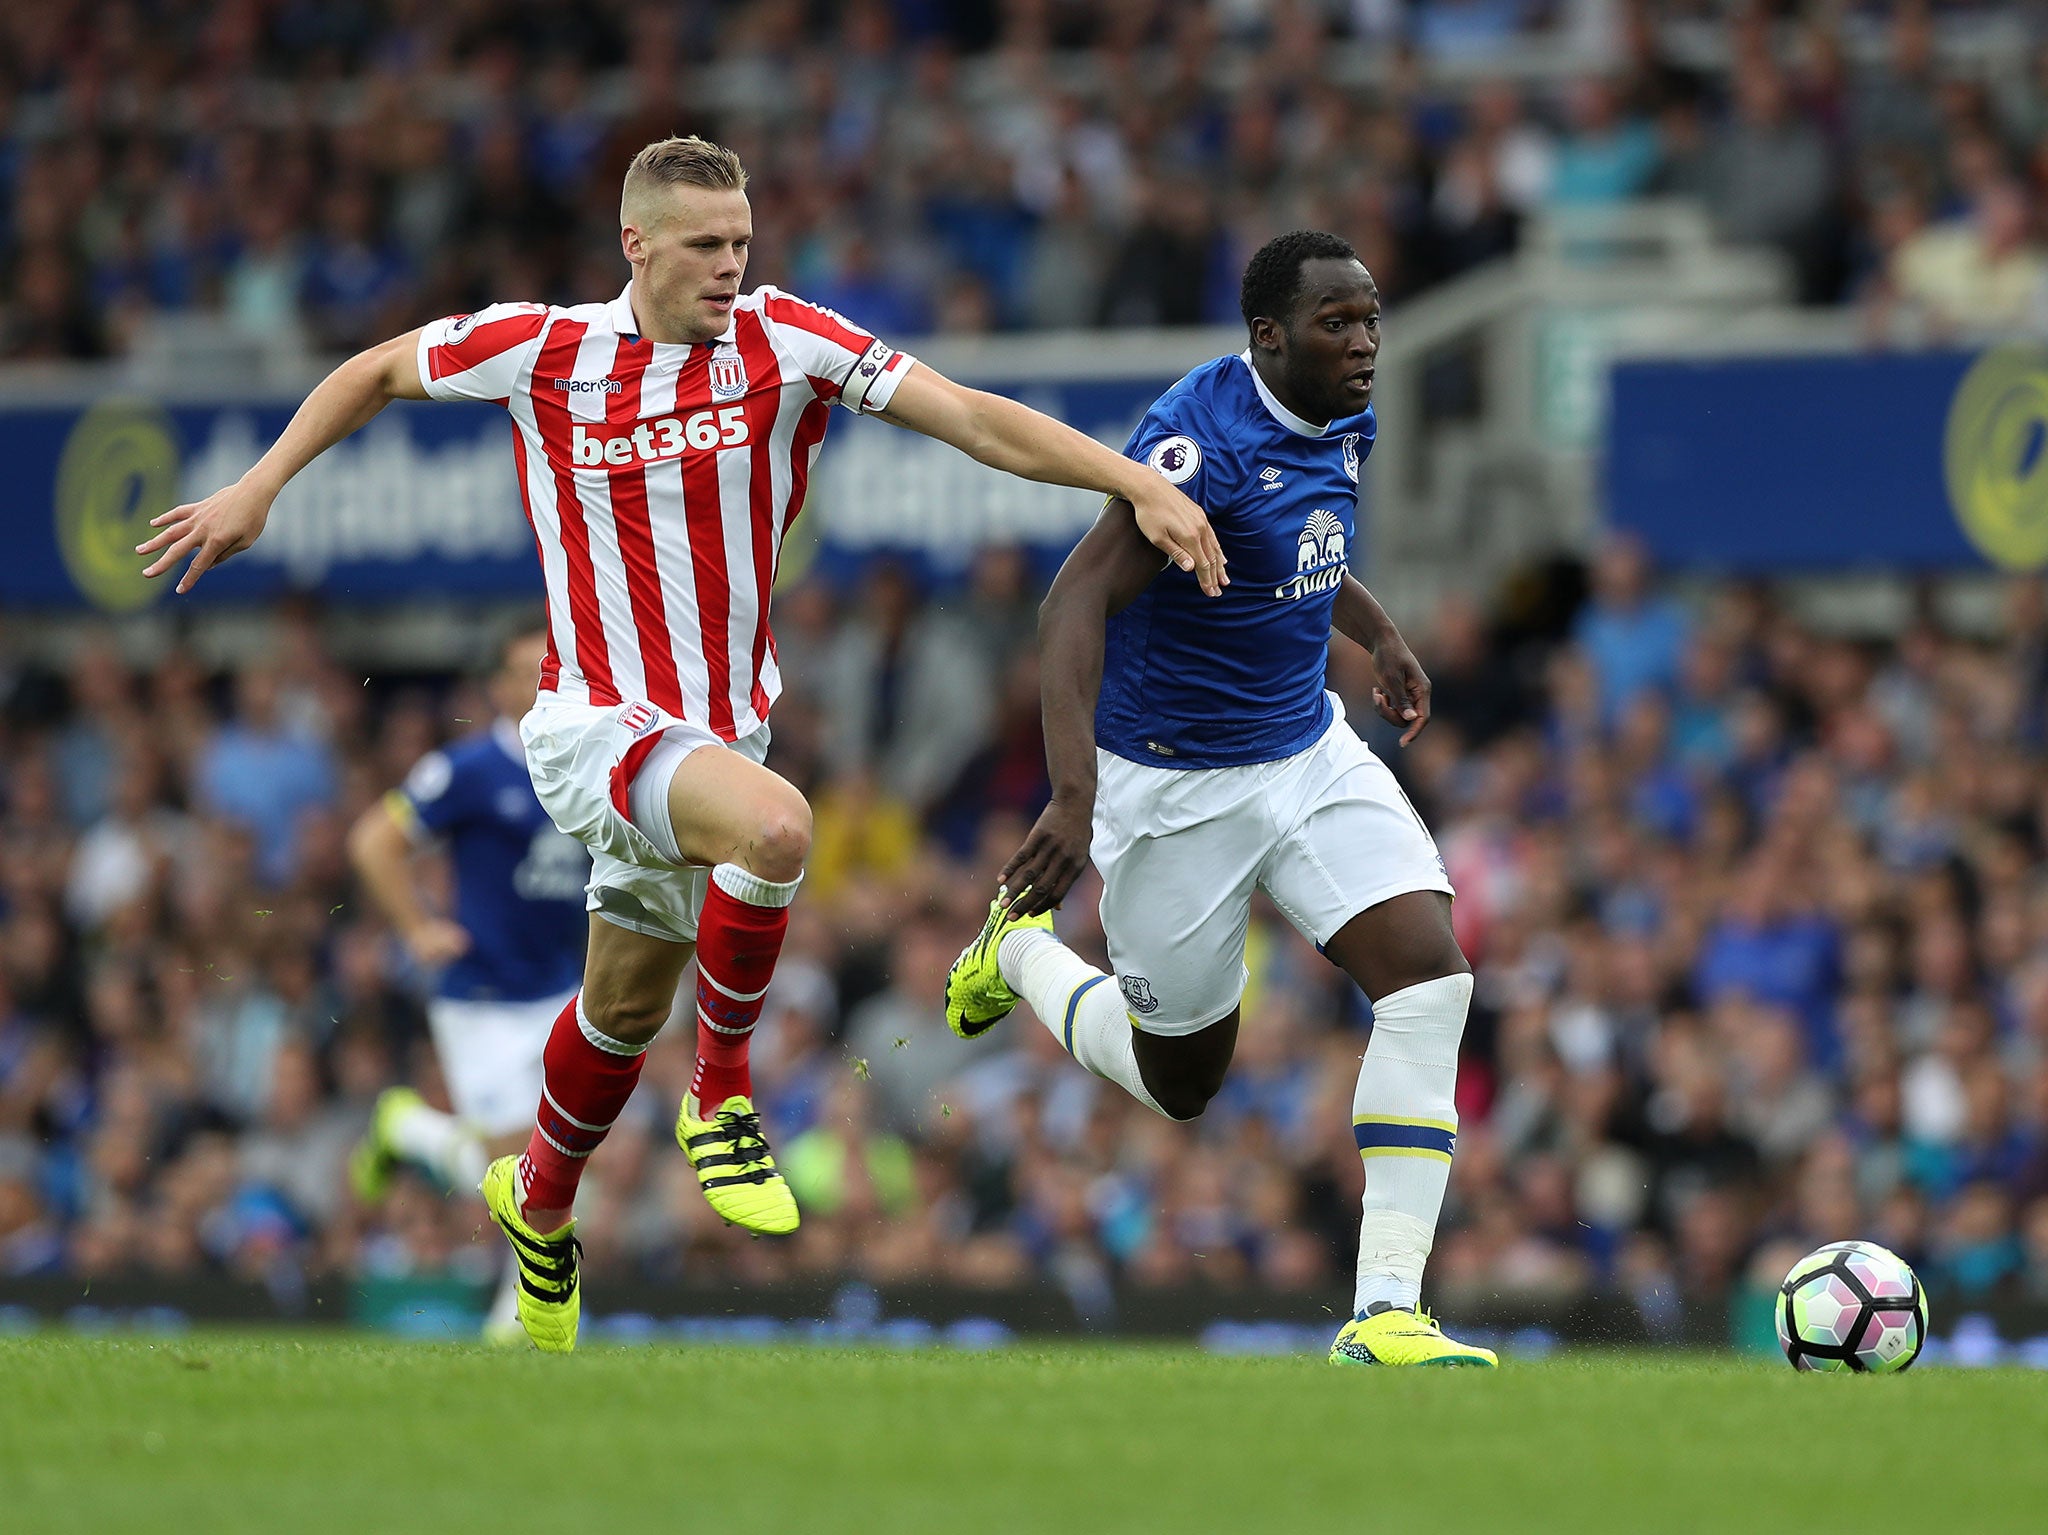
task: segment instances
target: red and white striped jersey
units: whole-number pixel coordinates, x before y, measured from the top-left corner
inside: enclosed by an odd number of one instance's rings
[[[603,705],[642,698],[732,741],[760,725],[781,687],[767,613],[783,537],[800,508],[833,402],[870,413],[885,408],[913,361],[835,314],[767,286],[737,299],[726,335],[706,344],[656,344],[639,335],[628,291],[609,303],[561,307],[509,303],[431,323],[421,333],[417,364],[429,397],[499,402],[514,418],[519,481],[543,568],[549,606],[549,645],[540,680],[543,693]]]

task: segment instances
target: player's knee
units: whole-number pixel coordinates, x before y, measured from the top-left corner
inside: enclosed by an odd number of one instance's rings
[[[1228,1065],[1227,1059],[1219,1064],[1193,1062],[1172,1070],[1140,1069],[1148,1090],[1163,1113],[1177,1121],[1191,1121],[1200,1117],[1209,1103],[1221,1089]]]
[[[1147,1085],[1155,1102],[1166,1116],[1178,1122],[1190,1122],[1200,1117],[1215,1093],[1202,1090],[1199,1086],[1182,1082],[1164,1086]]]
[[[1473,976],[1471,967],[1456,942],[1450,942],[1440,949],[1419,957],[1413,968],[1413,978],[1405,984],[1413,986],[1435,981]]]
[[[756,821],[749,848],[750,871],[764,879],[779,882],[793,881],[801,875],[811,846],[812,818],[809,806],[798,794],[779,798],[764,808]]]
[[[593,996],[586,987],[583,1002],[583,1012],[591,1027],[606,1038],[628,1046],[639,1047],[650,1043],[668,1020],[671,1004],[668,999],[625,996]]]

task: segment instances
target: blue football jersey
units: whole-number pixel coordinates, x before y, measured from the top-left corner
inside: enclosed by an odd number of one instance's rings
[[[535,796],[518,737],[509,724],[502,722],[423,757],[395,795],[421,831],[446,840],[455,878],[455,919],[471,934],[471,948],[446,968],[438,983],[440,996],[466,1000],[530,1001],[571,990],[579,981],[587,929],[584,899],[590,864],[584,845],[555,828]]]
[[[1228,561],[1229,584],[1217,598],[1204,597],[1193,574],[1168,565],[1135,601],[1108,621],[1095,739],[1101,748],[1142,765],[1204,769],[1275,760],[1308,748],[1328,727],[1333,716],[1325,687],[1331,619],[1354,536],[1360,465],[1372,446],[1377,426],[1371,410],[1318,428],[1285,409],[1255,374],[1248,353],[1213,360],[1190,373],[1157,401],[1130,437],[1125,454],[1148,464],[1205,509]]]

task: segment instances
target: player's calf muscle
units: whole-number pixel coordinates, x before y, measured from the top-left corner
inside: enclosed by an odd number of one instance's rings
[[[593,919],[581,997],[584,1017],[604,1037],[632,1047],[646,1044],[658,1034],[670,1015],[680,977],[695,948],[623,929],[600,919]]]

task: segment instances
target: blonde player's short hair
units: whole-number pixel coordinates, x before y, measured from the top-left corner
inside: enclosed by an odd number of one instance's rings
[[[748,176],[734,150],[693,135],[665,139],[648,144],[635,156],[625,176],[621,198],[621,225],[638,223],[633,210],[645,207],[648,197],[657,190],[675,186],[690,186],[713,190],[745,191]]]

